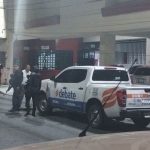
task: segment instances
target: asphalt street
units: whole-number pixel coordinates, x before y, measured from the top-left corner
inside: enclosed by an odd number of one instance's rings
[[[52,120],[51,121],[51,117],[45,117],[39,116],[38,112],[35,117],[31,116],[31,115],[27,117],[24,116],[25,112],[26,111],[22,110],[17,113],[11,113],[7,111],[11,108],[11,96],[8,96],[0,95],[0,149],[14,147],[27,144],[36,143],[53,140],[62,139],[66,138],[77,137],[81,129],[79,129],[75,127],[68,126],[65,122],[65,118],[64,117],[64,121],[57,121],[57,119],[62,118],[59,116],[52,116]],[[24,107],[24,103],[23,101],[22,107]],[[55,121],[54,118],[57,118]]]
[[[48,116],[44,116],[44,117],[39,115],[37,111],[36,116],[37,117],[32,117],[31,115],[27,117],[24,116],[25,112],[24,110],[19,111],[21,112],[15,113],[9,113],[8,111],[11,107],[11,96],[5,96],[1,94],[0,97],[0,149],[5,149],[7,148],[19,146],[27,144],[36,143],[54,140],[61,139],[76,137],[77,137],[80,132],[84,129],[87,123],[84,115],[73,113],[69,113],[65,111],[59,110],[55,110],[52,115]],[[138,130],[129,119],[125,119],[127,120],[125,122],[121,122],[119,123],[114,121],[110,121],[107,126],[102,129],[92,129],[90,128],[87,134],[87,136],[93,134],[98,134],[101,136],[104,134],[115,133],[133,131],[138,131]],[[149,126],[144,130],[149,130],[150,128],[150,124]],[[24,109],[24,100],[22,106]]]

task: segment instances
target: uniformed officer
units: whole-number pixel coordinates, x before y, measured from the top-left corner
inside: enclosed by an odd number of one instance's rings
[[[20,70],[18,65],[14,65],[13,71],[13,75],[12,73],[11,78],[9,84],[10,82],[11,86],[14,90],[12,98],[12,109],[8,111],[11,111],[9,112],[19,111],[19,109],[21,104],[22,94],[22,88],[23,74],[21,70]]]
[[[30,99],[32,98],[33,103],[32,116],[35,116],[36,108],[38,99],[38,95],[41,87],[41,81],[40,74],[39,74],[37,66],[35,66],[34,65],[33,70],[31,73],[27,82],[26,89],[27,93],[26,91],[27,95],[26,93],[26,101],[27,111],[25,115],[26,116],[30,114]]]

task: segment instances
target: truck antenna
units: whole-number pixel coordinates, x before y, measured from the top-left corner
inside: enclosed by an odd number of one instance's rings
[[[130,70],[133,66],[138,60],[137,58],[136,58],[131,65],[128,70]]]

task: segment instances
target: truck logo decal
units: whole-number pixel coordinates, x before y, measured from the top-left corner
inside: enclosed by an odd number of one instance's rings
[[[108,108],[114,106],[117,100],[116,93],[116,91],[114,91],[114,92],[113,91],[114,89],[115,88],[110,88],[112,89],[105,90],[102,95],[102,105],[104,105],[104,108]],[[113,93],[113,94],[112,95],[112,91]]]
[[[76,98],[76,93],[75,93],[72,91],[68,91],[65,89],[63,90],[62,88],[59,92],[59,90],[56,91],[56,96],[58,96],[62,98],[75,100]]]

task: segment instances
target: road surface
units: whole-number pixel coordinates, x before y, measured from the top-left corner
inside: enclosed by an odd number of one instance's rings
[[[37,111],[36,116],[37,117],[32,117],[31,115],[27,117],[24,116],[25,112],[26,111],[22,110],[18,113],[9,113],[8,111],[11,107],[11,96],[6,96],[0,95],[0,149],[8,148],[27,144],[36,143],[54,140],[60,139],[64,139],[68,138],[77,137],[78,135],[86,125],[86,120],[84,115],[77,114],[73,113],[69,113],[65,111],[55,110],[51,116],[46,116],[44,117],[39,115]],[[100,130],[96,129],[90,129],[87,134],[88,135],[95,134],[99,134],[100,135],[119,132],[134,131],[138,131],[131,121],[128,119],[124,122],[118,123],[114,122],[110,122],[107,126]],[[144,130],[149,130],[150,126],[147,126],[149,127],[148,128]],[[23,101],[22,107],[24,107],[24,103]]]

